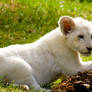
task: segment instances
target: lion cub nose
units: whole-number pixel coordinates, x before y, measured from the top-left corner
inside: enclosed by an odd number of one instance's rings
[[[86,47],[88,51],[92,51],[92,47]]]

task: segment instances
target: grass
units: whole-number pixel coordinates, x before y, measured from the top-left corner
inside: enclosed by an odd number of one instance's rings
[[[5,0],[0,0],[0,47],[4,47],[13,44],[21,44],[33,42],[41,37],[45,34],[56,28],[58,26],[57,23],[57,22],[60,17],[61,16],[68,15],[74,17],[75,17],[79,16],[89,20],[92,20],[92,3],[86,2],[86,0],[80,0],[83,2],[79,2],[79,0]],[[11,85],[10,87],[2,86],[2,84],[0,84],[1,85],[1,91],[0,92],[5,92],[3,90],[11,89]],[[87,58],[82,56],[82,59],[85,61],[92,60],[92,56],[88,57]],[[54,83],[59,83],[61,81],[60,79]],[[14,88],[14,90],[16,89],[17,91],[15,92],[19,92],[19,89]],[[20,92],[24,92],[22,89]],[[7,92],[9,91],[5,91]]]

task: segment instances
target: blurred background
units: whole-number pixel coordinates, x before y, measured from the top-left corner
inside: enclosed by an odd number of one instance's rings
[[[92,0],[0,0],[0,47],[9,46],[7,45],[22,43],[20,44],[28,43],[32,42],[36,40],[48,32],[58,27],[57,23],[60,16],[69,15],[67,16],[78,17],[82,17],[89,20],[92,20]]]

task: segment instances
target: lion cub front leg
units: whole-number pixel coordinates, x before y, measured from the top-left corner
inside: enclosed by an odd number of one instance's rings
[[[83,62],[82,60],[81,65],[81,70],[80,71],[84,72],[90,70],[92,70],[92,61]]]

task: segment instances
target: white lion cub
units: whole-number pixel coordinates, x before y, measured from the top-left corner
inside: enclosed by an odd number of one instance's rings
[[[30,44],[20,45],[13,45],[8,47],[2,48],[0,48],[0,76],[10,81],[15,80],[15,82],[16,84],[27,85],[30,87],[34,87],[37,91],[40,91],[41,90],[41,86],[47,83],[51,82],[55,80],[61,76],[62,74],[67,76],[76,74],[77,73],[80,71],[92,70],[92,61],[90,62],[82,62],[82,59],[81,61],[79,52],[80,53],[86,56],[88,56],[91,54],[92,46],[92,23],[89,21],[85,20],[81,18],[73,18],[68,16],[64,16],[59,19],[59,27],[56,29],[47,34],[35,42]],[[45,90],[48,92],[49,92],[49,90]]]

